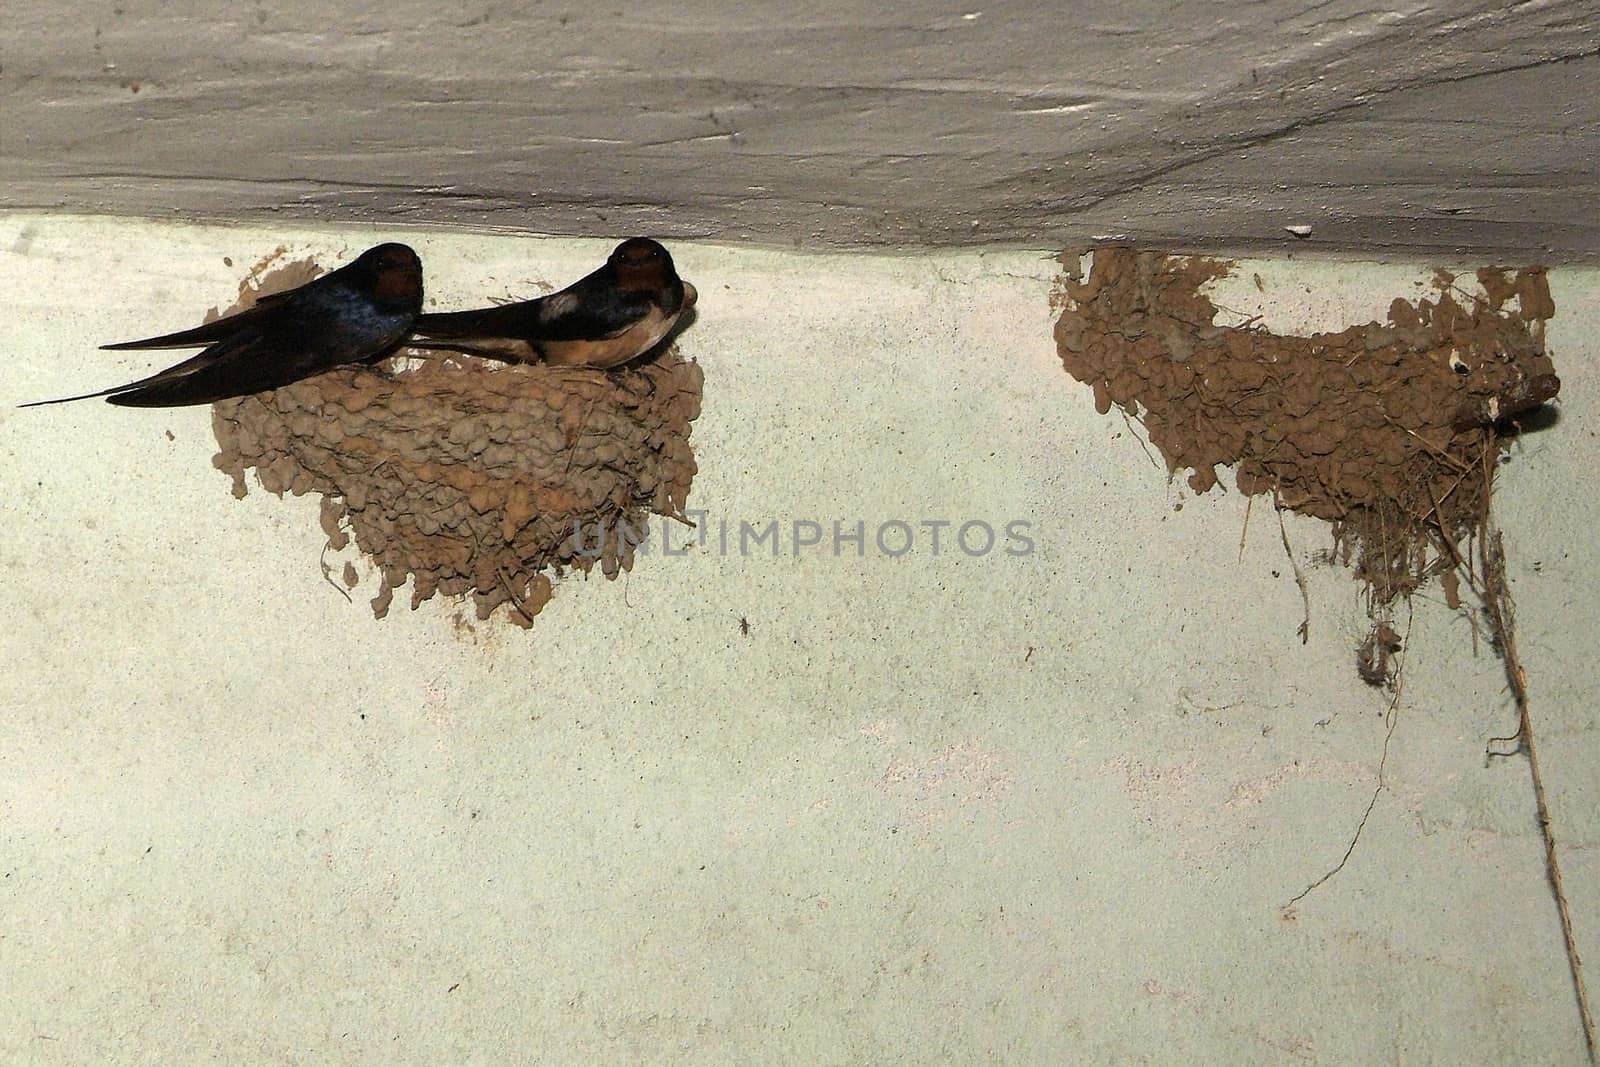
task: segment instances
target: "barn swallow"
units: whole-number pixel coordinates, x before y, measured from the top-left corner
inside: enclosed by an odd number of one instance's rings
[[[197,355],[149,377],[103,391],[22,405],[29,407],[104,396],[110,404],[139,407],[168,407],[202,404],[274,389],[346,364],[373,362],[391,353],[410,332],[422,304],[422,266],[415,252],[405,244],[389,243],[370,248],[350,264],[295,289],[258,297],[254,307],[193,329],[147,339],[102,346],[106,350],[156,349],[208,346]]]
[[[603,368],[617,367],[651,350],[672,331],[697,300],[696,288],[679,278],[668,250],[654,240],[636,236],[615,247],[604,265],[562,291],[534,299],[480,310],[424,314],[418,317],[411,347],[457,351],[503,361]]]

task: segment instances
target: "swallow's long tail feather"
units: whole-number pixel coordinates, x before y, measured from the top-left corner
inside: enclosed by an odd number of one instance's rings
[[[105,390],[61,398],[26,403],[18,405],[19,408],[27,408],[59,404],[100,397],[105,397],[130,387],[124,385]]]
[[[141,389],[185,378],[215,360],[215,355],[209,350],[145,378],[99,391],[62,398],[27,403],[18,406],[22,408],[52,405],[102,397],[111,398],[115,394]]]
[[[173,407],[207,404],[222,400],[246,396],[278,388],[331,369],[332,365],[317,367],[291,363],[265,362],[257,358],[253,352],[240,352],[216,359],[188,374],[148,381],[107,396],[107,402],[114,405],[133,407]],[[367,361],[371,362],[388,355],[387,351]]]
[[[537,362],[539,358],[538,343],[530,334],[530,324],[534,318],[527,303],[459,312],[422,314],[413,325],[413,337],[405,343],[410,347],[423,350],[459,352],[484,358],[513,363]]]
[[[418,339],[433,341],[471,340],[484,337],[515,337],[525,335],[533,318],[525,304],[510,304],[505,306],[450,313],[432,313],[419,315],[412,330]]]
[[[191,329],[144,339],[103,345],[100,349],[113,351],[192,347],[208,345],[234,335],[243,328],[250,326],[258,318],[257,311],[265,304],[271,301],[272,297],[261,297],[255,306],[242,312],[213,321]],[[279,297],[288,294],[272,294]]]
[[[138,407],[179,407],[213,403],[219,400],[248,395],[261,391],[215,375],[201,372],[191,376],[114,393],[106,397],[108,403],[119,406]]]

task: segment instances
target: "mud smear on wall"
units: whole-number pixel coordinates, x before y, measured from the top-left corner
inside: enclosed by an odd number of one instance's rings
[[[220,449],[213,464],[233,478],[235,496],[245,496],[249,469],[269,492],[322,495],[322,527],[335,550],[353,541],[382,574],[372,610],[380,619],[388,612],[394,590],[412,581],[412,608],[436,595],[472,595],[480,621],[497,613],[526,628],[554,593],[552,579],[573,568],[587,573],[597,563],[608,578],[632,567],[634,544],[614,531],[642,529],[649,512],[680,518],[696,468],[688,437],[701,405],[702,371],[670,349],[646,363],[611,372],[572,368],[506,366],[466,356],[412,360],[336,370],[277,390],[213,405],[213,427]],[[260,294],[303,284],[317,273],[313,264],[291,263],[241,287],[240,309]]]
[[[1247,495],[1270,493],[1279,506],[1332,522],[1336,549],[1368,586],[1375,625],[1362,676],[1381,682],[1395,641],[1386,609],[1436,575],[1444,575],[1447,600],[1458,607],[1457,573],[1463,540],[1484,527],[1494,471],[1515,418],[1554,397],[1560,386],[1544,347],[1544,324],[1555,312],[1542,268],[1479,271],[1483,295],[1464,293],[1447,273],[1437,274],[1433,294],[1412,302],[1395,299],[1387,320],[1311,336],[1278,336],[1260,328],[1215,325],[1216,308],[1201,288],[1231,269],[1225,262],[1119,248],[1097,248],[1088,279],[1081,277],[1076,252],[1062,255],[1068,271],[1054,336],[1066,371],[1092,387],[1101,414],[1116,405],[1141,422],[1172,473],[1188,468],[1190,488],[1203,493],[1217,483],[1217,466],[1235,467],[1237,489]]]

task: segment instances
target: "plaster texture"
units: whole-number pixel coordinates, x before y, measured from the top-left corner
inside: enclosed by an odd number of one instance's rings
[[[1070,245],[1104,234],[1210,251],[1295,245],[1363,253],[1600,261],[1600,0],[1395,0],[1101,0],[1063,5],[1014,0],[853,4],[830,0],[666,0],[641,10],[606,4],[395,1],[330,5],[304,0],[224,6],[191,0],[17,0],[0,26],[0,206],[217,219],[352,221],[594,236],[632,232],[800,247]]]
[[[1378,784],[1387,700],[1356,680],[1352,653],[1367,624],[1347,573],[1313,562],[1327,528],[1290,517],[1286,533],[1311,584],[1310,643],[1298,641],[1302,606],[1271,510],[1246,508],[1231,492],[1196,497],[1154,465],[1122,418],[1099,416],[1053,352],[1048,297],[1059,267],[1041,252],[812,256],[680,242],[672,250],[702,302],[681,347],[706,369],[691,505],[716,522],[864,521],[867,552],[725,555],[713,540],[681,557],[646,556],[625,581],[567,581],[528,633],[437,601],[378,622],[327,585],[315,499],[234,498],[215,469],[209,410],[131,411],[94,402],[18,412],[14,404],[128,379],[161,356],[96,352],[97,344],[181,326],[231,299],[246,267],[281,244],[331,265],[380,238],[378,230],[225,228],[14,214],[1,218],[0,439],[5,596],[0,616],[0,1058],[9,1063],[1140,1063],[1579,1062],[1583,1049],[1522,761],[1484,761],[1485,740],[1513,724],[1499,664],[1434,594],[1418,598],[1382,790],[1343,871],[1286,909],[1343,856]],[[1592,269],[1555,269],[1551,343],[1564,384],[1559,424],[1516,446],[1498,496],[1567,883],[1585,956],[1600,960],[1600,869],[1593,531],[1600,298]],[[1331,328],[1379,315],[1431,268],[1294,260],[1246,262],[1217,299],[1277,330]],[[461,306],[569,280],[596,263],[610,243],[381,230],[418,247],[435,307]],[[892,519],[1031,523],[1032,554],[940,552],[879,553],[869,532]]]

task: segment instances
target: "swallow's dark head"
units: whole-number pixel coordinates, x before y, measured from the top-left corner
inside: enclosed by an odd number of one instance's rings
[[[620,243],[611,254],[608,260],[616,274],[619,286],[625,290],[644,291],[657,291],[667,288],[677,281],[677,275],[670,255],[664,246],[650,238],[636,237]]]
[[[422,265],[418,256],[409,246],[397,243],[385,243],[368,250],[353,263],[368,278],[373,295],[383,303],[420,308],[423,294],[422,281]]]
[[[612,253],[608,262],[616,277],[619,287],[625,290],[645,293],[669,315],[676,315],[694,306],[698,297],[695,288],[680,278],[670,255],[664,246],[650,238],[636,237],[623,242]]]

